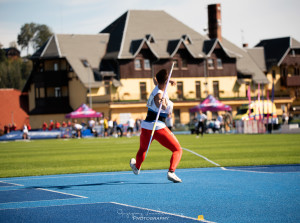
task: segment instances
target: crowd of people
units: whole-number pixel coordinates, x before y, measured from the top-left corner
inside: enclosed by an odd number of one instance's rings
[[[139,119],[133,120],[135,119],[130,118],[126,123],[122,124],[117,122],[117,120],[112,120],[106,117],[99,120],[92,118],[90,118],[87,122],[83,120],[79,123],[75,118],[72,122],[71,120],[61,122],[51,120],[48,124],[45,120],[42,125],[42,131],[62,130],[62,138],[76,137],[81,139],[83,132],[88,135],[92,135],[96,137],[108,137],[112,136],[117,137],[121,137],[125,135],[129,137],[133,135],[139,135],[140,130],[141,120]]]
[[[121,137],[125,136],[129,137],[133,135],[140,135],[141,125],[142,119],[137,119],[129,118],[127,122],[119,123],[118,124],[117,120],[112,120],[106,117],[100,119],[90,118],[87,120],[82,120],[79,122],[75,119],[62,121],[62,122],[50,120],[48,123],[44,121],[41,126],[41,131],[51,131],[58,130],[62,132],[61,137],[66,138],[82,138],[83,133],[97,137]],[[194,127],[197,137],[202,136],[211,129],[214,132],[229,132],[231,127],[232,119],[231,115],[228,112],[222,115],[218,114],[217,118],[212,120],[208,120],[206,115],[201,110],[197,115],[194,120]],[[23,139],[28,139],[28,133],[31,129],[29,122],[19,129],[23,132]],[[17,130],[17,126],[14,124],[4,125],[3,133],[6,134]],[[174,130],[173,123],[172,115],[167,116],[165,121],[167,126],[171,131]]]
[[[199,133],[203,138],[203,134],[211,130],[213,133],[217,133],[230,132],[230,131],[232,127],[232,116],[228,111],[224,114],[218,113],[217,117],[210,120],[207,119],[207,115],[200,110],[199,112],[193,121],[194,121],[194,132],[196,133],[196,137],[199,138]]]
[[[8,124],[4,125],[3,130],[3,134],[7,134],[11,132],[19,130],[17,129],[17,125],[14,123],[10,124]],[[26,124],[29,130],[31,129],[29,122],[28,124]]]

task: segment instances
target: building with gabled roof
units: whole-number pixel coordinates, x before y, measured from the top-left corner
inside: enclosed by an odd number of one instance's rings
[[[283,110],[286,112],[290,112],[299,115],[300,113],[300,69],[300,42],[291,37],[282,37],[280,38],[268,39],[262,40],[256,45],[254,49],[260,48],[264,49],[265,62],[266,70],[266,76],[268,79],[270,84],[266,86],[268,89],[272,89],[272,85],[274,82],[274,95],[277,100],[277,104],[281,105]]]
[[[225,103],[232,106],[234,113],[241,104],[247,103],[246,90],[248,85],[254,86],[258,84],[264,85],[269,83],[264,73],[263,63],[257,61],[253,55],[257,54],[263,58],[264,50],[250,51],[239,47],[222,37],[220,24],[214,26],[218,31],[208,37],[202,35],[165,12],[154,10],[129,10],[118,18],[96,35],[77,35],[57,34],[52,36],[32,57],[34,65],[32,73],[23,90],[29,93],[29,112],[33,126],[46,120],[53,119],[62,120],[67,112],[74,110],[81,104],[91,101],[93,110],[104,112],[104,115],[119,120],[119,113],[131,113],[133,118],[145,118],[146,112],[146,100],[154,87],[153,76],[162,68],[169,70],[173,61],[175,63],[172,78],[177,81],[177,86],[168,90],[169,96],[174,102],[174,114],[175,122],[187,124],[194,114],[189,114],[189,109],[197,104],[210,93]],[[220,9],[219,5],[214,5],[215,9]]]

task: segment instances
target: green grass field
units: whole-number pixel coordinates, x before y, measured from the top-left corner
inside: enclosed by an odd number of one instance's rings
[[[131,138],[106,138],[58,140],[38,140],[27,142],[20,141],[12,142],[0,142],[0,177],[9,177],[41,175],[94,172],[119,171],[130,170],[129,165],[130,158],[134,158],[139,146],[139,137],[133,137]],[[177,137],[182,147],[187,148],[196,152],[223,166],[236,166],[259,165],[282,164],[300,164],[300,136],[296,134],[286,135],[282,134],[274,135],[227,135],[211,134],[198,139],[193,135],[178,135]],[[154,140],[151,146],[147,157],[141,169],[167,169],[169,166],[169,160],[172,153]],[[178,168],[212,167],[212,164],[185,150]]]

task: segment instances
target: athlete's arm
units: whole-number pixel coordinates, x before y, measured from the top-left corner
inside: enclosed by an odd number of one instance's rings
[[[166,99],[162,99],[162,95],[163,94],[159,93],[154,97],[154,101],[157,108],[159,108],[161,102],[162,100],[162,109],[165,110],[167,109],[167,103]]]

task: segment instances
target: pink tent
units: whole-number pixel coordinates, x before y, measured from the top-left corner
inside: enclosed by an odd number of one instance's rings
[[[231,107],[227,105],[225,105],[219,101],[211,95],[209,95],[203,102],[196,106],[188,110],[192,113],[195,112],[199,112],[201,109],[203,112],[210,111],[214,112],[219,111],[231,111]]]
[[[102,117],[102,114],[99,112],[97,112],[90,108],[85,104],[82,104],[78,109],[66,115],[66,118],[73,118],[71,119],[78,118],[87,118]]]

